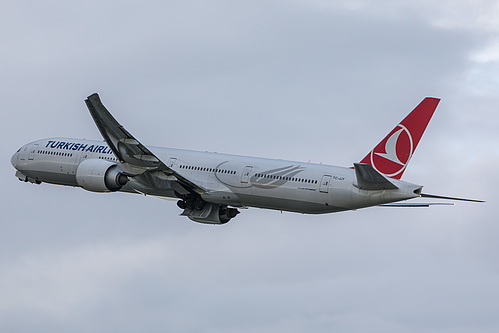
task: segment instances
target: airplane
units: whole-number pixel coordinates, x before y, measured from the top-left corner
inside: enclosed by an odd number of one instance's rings
[[[99,141],[69,138],[48,138],[29,143],[21,147],[11,158],[18,180],[37,184],[46,183],[78,187],[95,192],[127,192],[177,200],[177,206],[183,210],[181,214],[196,222],[211,224],[225,224],[240,213],[239,209],[252,207],[309,214],[325,214],[374,206],[425,207],[438,203],[405,202],[406,200],[421,197],[479,202],[484,201],[426,194],[422,193],[423,186],[400,180],[440,100],[432,97],[426,98],[359,162],[350,167],[346,167],[273,159],[148,146],[143,145],[119,123],[103,105],[98,94],[94,92],[85,101],[91,115],[104,140]]]

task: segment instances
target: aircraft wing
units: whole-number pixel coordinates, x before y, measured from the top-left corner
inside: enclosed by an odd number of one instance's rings
[[[164,174],[168,180],[177,181],[184,189],[196,192],[200,194],[206,193],[205,189],[193,183],[170,168],[157,157],[145,146],[137,140],[121,125],[117,121],[109,112],[102,103],[97,93],[95,93],[87,97],[85,102],[96,124],[104,139],[117,158],[120,160],[123,171],[131,175],[137,175],[146,172],[159,172]]]

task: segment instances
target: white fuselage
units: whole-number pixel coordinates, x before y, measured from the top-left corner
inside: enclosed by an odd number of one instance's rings
[[[200,196],[207,202],[222,204],[235,207],[255,207],[313,214],[337,212],[404,200],[417,197],[421,186],[394,179],[389,180],[399,188],[390,190],[362,190],[357,187],[356,175],[353,168],[271,159],[157,147],[147,147],[171,169],[207,191]],[[79,187],[76,177],[78,167],[82,161],[90,159],[103,159],[121,165],[105,142],[66,138],[51,138],[32,142],[22,147],[12,158],[12,164],[18,171],[17,175],[19,179],[38,183],[42,182]],[[166,177],[152,177],[146,173],[131,178],[121,191],[173,198],[177,197],[170,178]]]

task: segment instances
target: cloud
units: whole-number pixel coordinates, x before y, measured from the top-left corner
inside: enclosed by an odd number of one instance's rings
[[[230,2],[112,2],[61,3],[53,1],[42,4],[10,3],[0,15],[0,34],[5,48],[0,61],[3,116],[0,173],[4,184],[0,241],[0,330],[5,331],[113,331],[240,332],[365,331],[375,329],[389,332],[445,331],[497,332],[497,288],[495,195],[497,148],[495,22],[496,5],[492,2],[396,2],[260,1],[242,4]],[[453,207],[418,209],[378,208],[318,216],[249,209],[225,226],[198,225],[180,216],[175,203],[137,195],[88,193],[80,189],[43,184],[39,186],[18,182],[9,161],[12,154],[27,141],[54,136],[100,138],[82,100],[95,91],[124,126],[146,144],[318,162],[347,166],[361,158],[426,95],[443,98],[406,174],[406,180],[423,184],[427,193],[474,197],[489,201],[485,204],[458,203]]]

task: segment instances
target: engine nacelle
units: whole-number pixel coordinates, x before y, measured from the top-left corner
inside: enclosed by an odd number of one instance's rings
[[[224,205],[209,203],[205,203],[204,207],[200,209],[197,209],[193,207],[185,208],[181,215],[186,216],[190,219],[196,222],[210,224],[224,224],[228,222],[239,213],[238,209],[230,208]]]
[[[98,192],[111,192],[120,190],[128,181],[128,177],[119,171],[116,164],[106,160],[98,159],[88,159],[81,162],[78,167],[76,173],[76,179],[79,186],[89,191]]]

